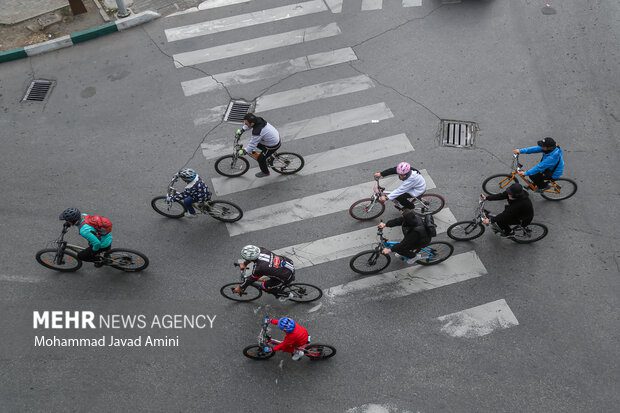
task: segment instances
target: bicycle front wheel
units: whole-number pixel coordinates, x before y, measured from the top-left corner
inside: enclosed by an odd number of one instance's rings
[[[48,249],[44,249],[38,252],[35,257],[38,263],[50,269],[62,272],[73,272],[78,270],[82,265],[82,261],[77,256],[77,254],[72,251],[65,250],[60,264],[56,262],[56,256],[59,249],[53,248]]]
[[[548,229],[545,225],[537,223],[530,223],[527,227],[523,228],[524,227],[514,228],[514,235],[510,237],[514,242],[522,244],[532,243],[540,240],[546,236],[548,232]]]
[[[182,203],[177,201],[173,202],[166,202],[166,196],[158,196],[152,199],[151,204],[152,208],[158,213],[166,217],[171,218],[179,218],[183,217],[185,212],[185,208]]]
[[[142,253],[134,250],[126,249],[112,249],[105,253],[104,252],[105,264],[117,269],[127,272],[138,272],[147,268],[149,264],[149,259]]]
[[[367,198],[356,201],[352,204],[349,209],[349,214],[355,219],[363,221],[373,219],[379,217],[383,213],[385,209],[385,205],[382,203],[372,199],[373,198]]]
[[[209,201],[207,205],[207,211],[210,216],[217,220],[230,223],[235,222],[239,220],[243,217],[243,212],[240,207],[233,203],[226,201]]]
[[[323,344],[318,343],[314,344],[310,344],[305,347],[305,355],[312,360],[321,360],[326,359],[332,357],[336,354],[336,350],[334,346]]]
[[[438,241],[439,242],[434,242],[423,248],[419,254],[423,257],[421,259],[414,261],[419,264],[427,266],[439,264],[447,259],[452,255],[454,248],[452,245],[446,242]]]
[[[230,283],[223,286],[220,290],[221,295],[226,298],[234,301],[241,302],[247,302],[255,300],[262,296],[262,290],[250,285],[240,294],[242,295],[237,294],[232,291],[235,287],[239,286],[239,283]]]
[[[283,292],[287,294],[291,293],[294,295],[288,299],[294,302],[312,302],[317,300],[322,297],[323,293],[321,289],[315,286],[310,284],[300,283],[292,283],[284,288]]]
[[[218,174],[228,177],[235,177],[240,176],[244,174],[248,171],[249,167],[249,161],[243,157],[241,157],[230,155],[229,155],[218,158],[215,163],[215,169]]]
[[[350,267],[354,272],[365,275],[375,274],[386,268],[391,263],[391,256],[382,254],[377,250],[369,250],[358,253],[350,261]]]
[[[463,241],[472,240],[481,236],[485,231],[485,227],[480,223],[474,220],[475,221],[463,221],[453,224],[449,227],[447,231],[447,235],[451,238],[458,241]]]
[[[271,164],[269,165],[271,169],[278,173],[285,175],[293,174],[301,170],[305,163],[304,158],[300,155],[294,153],[286,152],[281,152],[273,155],[273,159]]]
[[[549,182],[549,187],[544,190],[541,194],[542,197],[548,200],[555,201],[559,201],[570,198],[575,194],[577,190],[577,186],[576,182],[570,179],[564,178],[560,178],[553,181]]]
[[[420,196],[420,199],[424,202],[414,202],[414,210],[417,214],[424,215],[429,214],[433,215],[437,213],[442,210],[445,205],[445,199],[441,195],[435,194],[425,194]],[[411,199],[415,201],[415,198]]]
[[[263,352],[262,349],[259,345],[251,345],[243,349],[243,354],[247,357],[256,360],[265,360],[270,358],[276,355],[274,351],[267,353]]]
[[[495,195],[500,193],[506,190],[508,186],[509,186],[518,181],[511,175],[507,174],[497,174],[491,176],[484,180],[482,184],[482,188],[485,193],[489,195]]]

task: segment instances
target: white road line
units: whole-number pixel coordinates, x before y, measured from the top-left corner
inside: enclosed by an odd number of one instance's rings
[[[233,178],[221,177],[213,177],[212,182],[215,193],[220,196],[251,189],[279,182],[295,179],[300,176],[305,176],[371,161],[382,158],[413,151],[413,147],[404,133],[367,142],[363,142],[315,154],[304,156],[305,164],[302,170],[293,175],[282,175],[272,172],[271,176],[257,179],[254,174],[259,171],[258,167],[250,169],[245,175]]]
[[[342,6],[343,0],[325,0],[325,2],[333,13],[338,13],[342,12]]]
[[[243,41],[216,46],[199,50],[181,53],[173,55],[174,64],[177,68],[229,58],[285,46],[293,45],[324,38],[335,36],[342,32],[336,22],[321,26],[315,26]]]
[[[357,60],[355,53],[350,47],[304,56],[294,59],[228,72],[186,81],[181,83],[185,96],[190,96],[226,87],[254,82],[260,80],[281,76],[285,76],[314,69]]]
[[[520,324],[504,299],[495,301],[436,318],[443,323],[441,331],[453,337],[463,337],[468,338],[484,336],[489,334],[498,329],[506,329]]]
[[[361,10],[363,11],[372,10],[378,10],[382,9],[382,0],[362,0]]]
[[[327,8],[322,0],[312,0],[307,2],[292,4],[280,7],[253,12],[214,20],[206,21],[194,24],[167,29],[164,31],[167,38],[168,42],[172,42],[211,34],[243,28],[266,23],[274,22],[286,19],[327,11]]]
[[[415,265],[391,272],[363,278],[324,290],[325,297],[338,298],[357,293],[366,293],[369,300],[387,299],[401,297],[441,287],[471,279],[487,274],[486,269],[474,251],[455,255],[442,263],[432,266],[426,266]],[[360,298],[356,296],[356,301]]]
[[[385,103],[380,103],[351,109],[313,118],[297,121],[278,126],[282,142],[286,142],[323,134],[385,120],[394,117],[392,113]],[[229,138],[221,138],[202,144],[203,154],[206,159],[212,159],[232,153],[232,136]],[[217,122],[223,119],[227,104],[219,107],[211,109],[206,116],[194,122],[198,125],[210,122]]]
[[[265,112],[270,110],[293,106],[311,101],[333,97],[352,93],[373,88],[375,86],[373,81],[367,75],[360,75],[347,78],[339,79],[285,91],[259,97],[256,101],[256,112]]]
[[[376,225],[379,220],[375,220],[376,222],[369,227],[355,231],[338,235],[279,249],[273,252],[290,257],[294,262],[297,269],[308,267],[335,260],[352,256],[364,250],[372,248],[372,245],[377,242],[377,230]],[[445,208],[434,216],[438,234],[445,232],[450,225],[457,221],[449,208]],[[401,240],[403,236],[400,226],[394,228],[384,228],[384,234],[388,239],[395,240]]]
[[[418,7],[422,5],[422,0],[403,0],[402,3],[402,7]]]
[[[201,3],[196,7],[192,7],[188,9],[176,12],[166,16],[166,17],[170,17],[192,13],[204,10],[217,8],[236,4],[247,3],[253,0],[206,0]]]
[[[28,275],[20,275],[4,274],[0,274],[0,282],[4,281],[7,282],[31,283],[38,283],[43,281],[47,277],[39,277]]]
[[[353,202],[371,195],[374,181],[324,192],[317,194],[247,211],[244,211],[244,219],[235,223],[226,223],[229,234],[233,236],[304,220],[347,210]],[[424,169],[422,172],[427,180],[427,188],[432,189],[434,184]]]

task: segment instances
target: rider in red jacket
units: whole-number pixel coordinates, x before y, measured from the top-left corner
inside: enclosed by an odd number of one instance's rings
[[[297,323],[293,320],[287,317],[285,317],[278,319],[271,319],[270,323],[278,326],[278,328],[286,333],[284,340],[279,344],[273,347],[273,351],[281,351],[290,353],[294,353],[296,348],[306,345],[309,337],[307,329]],[[299,359],[303,354],[303,352],[297,357],[296,353],[293,357],[295,360]]]

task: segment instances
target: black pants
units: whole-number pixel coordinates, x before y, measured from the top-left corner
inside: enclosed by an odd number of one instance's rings
[[[414,205],[409,199],[413,197],[408,193],[404,193],[395,198],[404,208],[409,209],[414,209]]]
[[[268,147],[262,144],[257,144],[257,148],[261,150],[261,154],[258,156],[257,161],[261,170],[265,174],[270,174],[267,163],[267,159],[280,148],[281,144],[281,140],[277,145],[272,147]]]
[[[100,253],[109,251],[111,249],[111,245],[105,248],[100,248],[97,252],[93,251],[92,246],[89,246],[89,247],[81,251],[79,251],[77,255],[80,260],[87,262],[94,262],[99,260],[98,256]]]
[[[280,289],[286,285],[290,283],[295,279],[294,272],[287,278],[289,279],[284,280],[275,277],[271,277],[266,281],[261,284],[264,290],[271,293],[276,292]]]
[[[537,189],[543,189],[547,187],[548,185],[546,181],[550,180],[551,178],[551,172],[548,170],[543,171],[543,172],[531,175],[529,177],[534,184],[539,188]]]

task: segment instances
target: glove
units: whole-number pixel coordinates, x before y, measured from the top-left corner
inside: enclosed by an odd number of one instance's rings
[[[238,156],[242,156],[246,154],[247,152],[246,153],[245,149],[240,149],[238,152]]]
[[[267,346],[265,346],[263,347],[263,351],[264,353],[268,353],[272,352],[272,351],[271,347]]]
[[[235,137],[240,137],[242,135],[243,131],[242,129],[237,129],[235,133]]]

